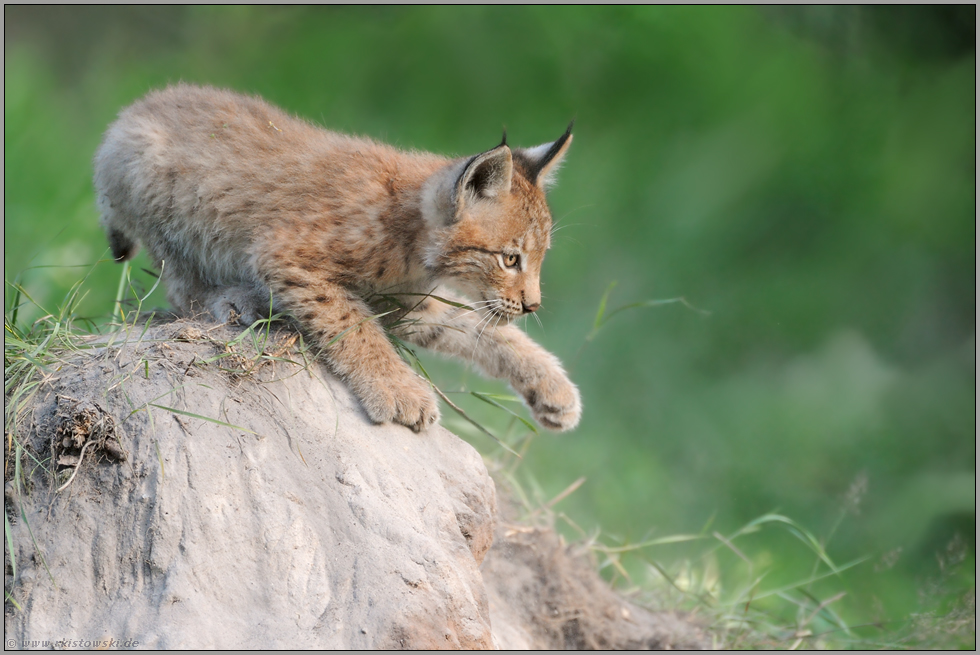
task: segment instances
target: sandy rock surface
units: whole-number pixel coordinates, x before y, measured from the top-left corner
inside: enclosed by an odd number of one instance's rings
[[[41,397],[35,412],[38,452],[45,453],[44,437],[75,421],[73,409],[99,407],[113,417],[127,461],[117,462],[91,447],[79,474],[64,492],[53,493],[54,484],[38,474],[24,510],[52,575],[33,562],[33,544],[24,521],[14,523],[19,578],[15,595],[24,610],[7,617],[7,635],[19,639],[134,639],[149,648],[475,648],[492,646],[487,603],[478,567],[491,543],[495,506],[494,486],[479,455],[469,445],[438,426],[419,436],[398,425],[372,426],[344,385],[318,369],[270,361],[248,373],[249,357],[232,354],[202,366],[191,365],[225,353],[223,342],[235,336],[226,327],[208,332],[195,325],[175,324],[152,329],[139,343],[97,351],[65,370]]]
[[[250,335],[231,344],[241,330],[179,321],[116,337],[115,342],[83,351],[43,386],[27,419],[30,451],[57,474],[28,465],[24,489],[9,483],[5,490],[16,559],[16,576],[7,557],[5,587],[19,606],[5,602],[5,638],[14,646],[33,640],[113,640],[144,648],[285,648],[289,649],[679,647],[703,644],[697,630],[672,617],[654,616],[619,599],[586,564],[568,555],[553,532],[500,526],[493,555],[488,556],[497,522],[495,487],[477,451],[438,425],[419,435],[399,425],[372,425],[348,389],[316,364],[304,365],[293,332],[275,333],[256,350]]]

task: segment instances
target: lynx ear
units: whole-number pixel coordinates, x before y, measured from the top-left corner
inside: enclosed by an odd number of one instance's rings
[[[512,153],[506,142],[506,134],[503,141],[500,145],[469,160],[466,164],[456,183],[456,194],[457,208],[461,209],[467,198],[486,199],[492,199],[504,196],[510,192],[513,169]]]
[[[542,189],[546,189],[554,183],[555,175],[572,141],[572,128],[575,121],[571,121],[565,133],[558,140],[527,149],[522,149],[516,152],[525,161],[528,179]]]
[[[422,190],[422,212],[425,219],[434,226],[444,227],[458,221],[467,203],[482,200],[492,200],[510,193],[513,173],[513,155],[506,143],[506,135],[499,146],[466,160],[457,160],[437,172],[427,180]]]

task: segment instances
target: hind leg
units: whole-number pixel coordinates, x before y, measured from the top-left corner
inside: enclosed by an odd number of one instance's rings
[[[254,286],[241,285],[237,286],[211,288],[207,293],[204,302],[210,314],[219,321],[236,322],[244,326],[249,326],[261,319],[270,317],[275,309],[270,302],[270,295],[268,291]]]
[[[164,278],[168,291],[168,299],[180,312],[188,316],[208,318],[225,323],[236,323],[246,326],[251,325],[256,321],[270,316],[270,296],[268,290],[258,285],[243,284],[232,286],[223,286],[210,284],[193,275],[168,275],[164,272]]]
[[[211,310],[207,301],[212,295],[212,288],[186,268],[182,271],[178,272],[182,267],[164,259],[162,266],[162,280],[167,290],[167,298],[178,313],[191,318],[212,318],[220,320],[227,320],[227,316],[212,315]]]

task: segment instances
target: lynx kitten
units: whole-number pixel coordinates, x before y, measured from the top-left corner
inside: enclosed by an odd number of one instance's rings
[[[556,359],[510,322],[540,307],[539,275],[550,240],[551,218],[544,191],[572,141],[570,129],[558,140],[529,149],[511,149],[505,142],[481,154],[457,160],[420,152],[405,153],[380,143],[326,131],[289,115],[262,100],[212,88],[180,84],[148,95],[123,111],[109,128],[96,154],[94,179],[101,220],[117,262],[131,258],[141,243],[162,272],[170,301],[180,311],[248,324],[268,313],[270,304],[293,315],[320,347],[329,366],[347,381],[373,422],[395,421],[417,431],[438,420],[438,402],[430,386],[401,359],[377,320],[365,320],[379,312],[364,298],[403,298],[402,309],[385,317],[395,334],[409,343],[470,360],[490,376],[506,379],[525,399],[538,422],[552,430],[570,430],[578,423],[581,409],[579,393]]]

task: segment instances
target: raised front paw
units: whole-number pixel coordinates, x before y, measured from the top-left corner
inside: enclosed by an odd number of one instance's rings
[[[402,373],[375,380],[359,393],[363,405],[371,420],[377,423],[396,422],[418,432],[439,420],[438,402],[429,384],[422,378],[406,368]]]
[[[581,417],[581,401],[578,389],[561,369],[555,369],[522,392],[537,422],[547,429],[558,431],[567,431],[576,427]]]

